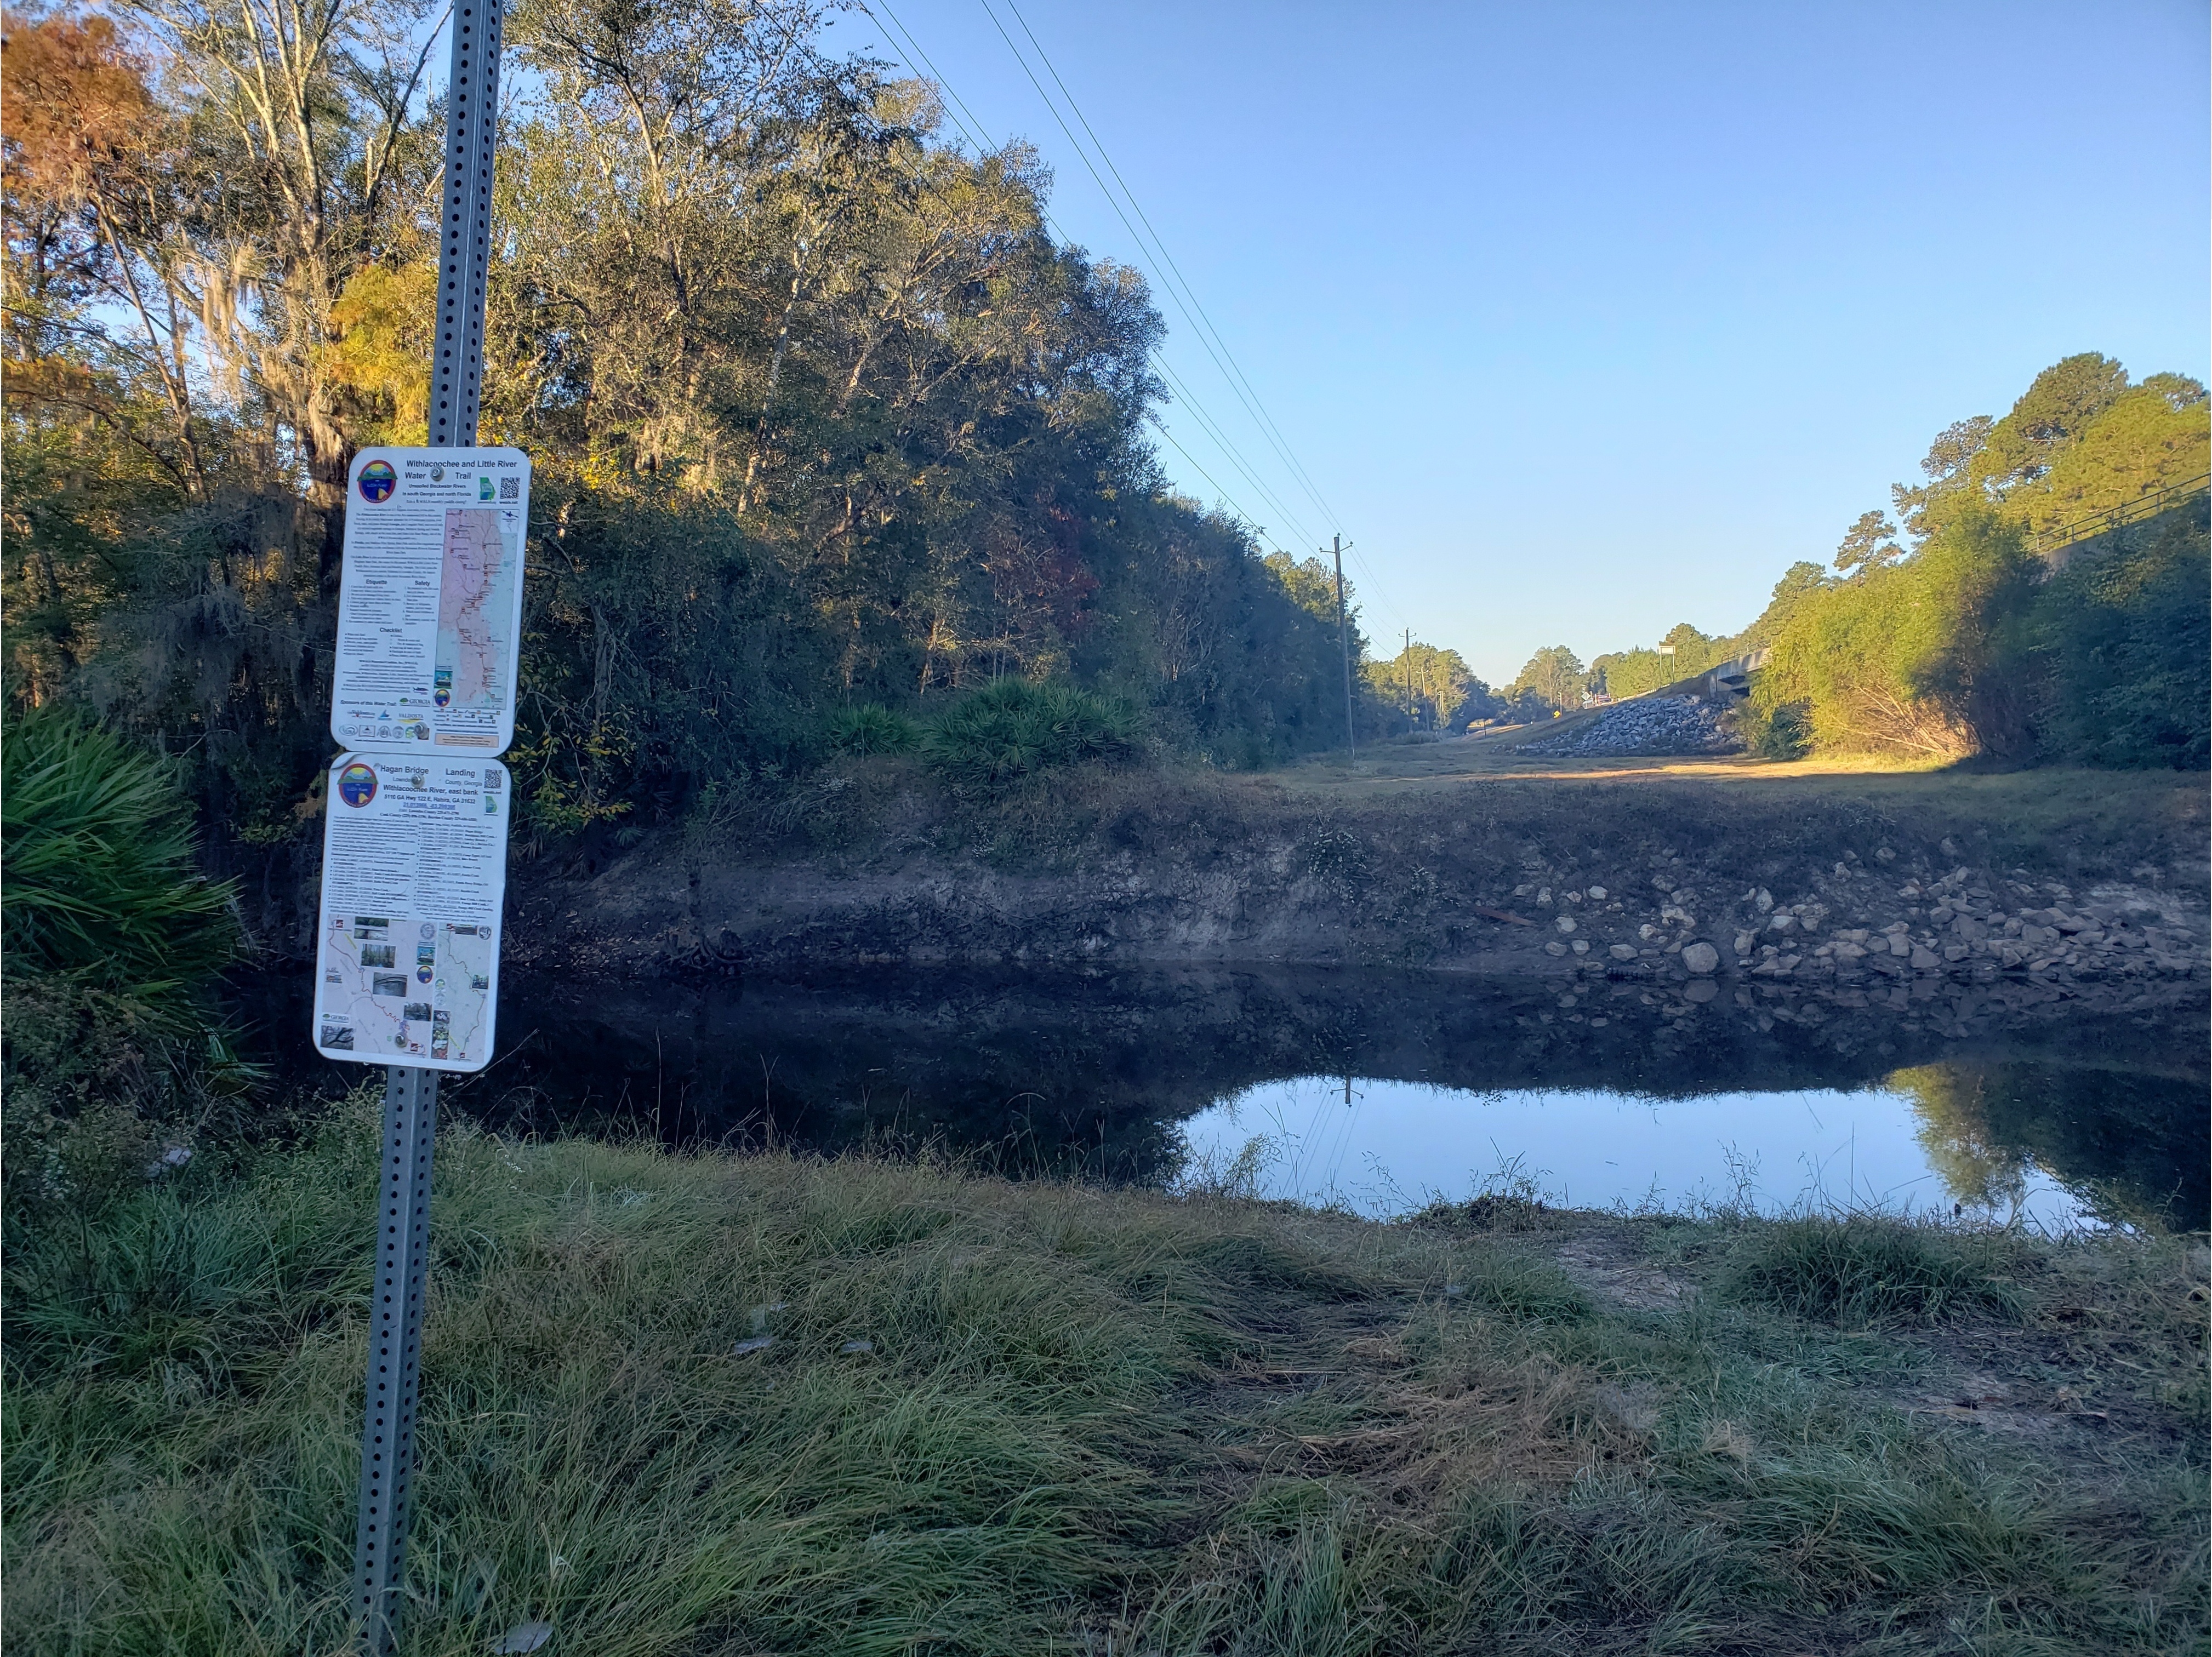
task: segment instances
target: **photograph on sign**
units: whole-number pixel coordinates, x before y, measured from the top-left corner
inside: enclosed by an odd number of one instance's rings
[[[351,1062],[474,1072],[489,1062],[493,1045],[511,784],[504,766],[483,761],[347,753],[333,762],[328,779],[324,865],[312,1037],[325,1058]]]
[[[348,750],[502,754],[513,737],[531,467],[518,449],[384,448],[366,449],[356,458],[348,493],[332,699],[331,735]]]

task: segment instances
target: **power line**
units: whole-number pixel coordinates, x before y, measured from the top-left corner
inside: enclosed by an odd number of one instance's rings
[[[1056,105],[999,18],[989,0],[979,2],[1123,225],[1141,250],[1164,268],[1161,284],[1192,326],[1200,343],[1266,440],[1333,527],[1341,523],[1292,451],[1212,320],[1090,124],[1013,0],[1004,0],[1072,111],[1151,238],[1138,230]],[[1261,494],[1279,510],[1305,544],[1315,539],[1297,520],[1203,410],[1185,384],[1156,353],[1154,361],[1182,392],[1187,404],[1199,413],[1218,445]],[[1383,589],[1370,564],[1355,552],[1370,596],[1402,621],[1407,616]]]
[[[1191,325],[1200,342],[1249,413],[1263,424],[1263,438],[1273,423],[1257,402],[1255,388],[1249,399],[1241,391],[1223,358],[1230,354],[1224,340],[1218,355],[1206,336],[1211,332],[1218,342],[1220,337],[1155,231],[1150,245],[1130,221],[1072,130],[990,7],[988,0],[981,0],[985,9],[1028,77],[1139,249],[1158,257],[1190,295],[1188,306],[1174,283],[1162,283]],[[1213,440],[1225,459],[1249,482],[1265,503],[1273,507],[1302,545],[1310,545],[1316,538],[1250,462],[1181,376],[1156,349],[1149,354],[1152,364],[1171,383],[1206,435]],[[902,45],[910,65],[918,61],[953,106],[947,112],[980,153],[988,154],[995,149],[984,125],[885,0],[864,0],[863,9],[872,15],[878,12],[898,32],[899,40],[888,42],[896,50]],[[1265,529],[1156,417],[1147,413],[1147,422],[1213,489],[1248,526],[1265,536]],[[1101,158],[1128,195],[1129,205],[1151,230],[1150,222],[1126,185],[1064,83],[1012,0],[1006,2],[1036,49],[1039,58],[1068,100],[1069,106],[1098,149]],[[1407,614],[1393,601],[1356,545],[1346,547],[1360,569],[1367,594],[1384,610],[1403,621]],[[1332,524],[1339,521],[1286,445],[1270,437],[1268,441]],[[1065,245],[1074,243],[1048,209],[1040,209],[1045,222]],[[1273,537],[1279,551],[1285,549],[1281,539]]]
[[[1189,391],[1186,384],[1164,359],[1155,354],[1153,362],[1182,395],[1184,404],[1200,421],[1200,426],[1259,491],[1264,501],[1277,511],[1301,543],[1311,538],[1310,533],[1291,509],[1265,482],[1243,464],[1237,450]]]
[[[1005,0],[1007,9],[1012,12],[1081,125],[1133,209],[1151,236],[1160,258],[1188,298],[1205,329],[1219,346],[1235,375],[1231,388],[1236,391],[1237,381],[1250,393],[1251,402],[1247,404],[1262,425],[1262,434],[1267,437],[1323,514],[1325,519],[1333,529],[1340,528],[1340,521],[1321,495],[1310,477],[1289,446],[1287,439],[1266,410],[1264,403],[1236,359],[1227,343],[1206,312],[1194,289],[1185,276],[1116,166],[1113,163],[1109,154],[1081,111],[1079,105],[1019,10],[1015,0]],[[988,13],[990,0],[982,0]]]
[[[1148,354],[1153,364],[1177,389],[1183,403],[1198,420],[1203,431],[1215,442],[1225,458],[1251,483],[1256,491],[1273,507],[1301,541],[1310,539],[1310,535],[1296,516],[1261,477],[1256,469],[1247,461],[1242,452],[1186,383],[1156,350]],[[988,154],[996,148],[990,139],[984,124],[960,96],[921,45],[920,41],[896,15],[886,0],[873,0],[863,7],[872,14],[878,10],[898,34],[897,40],[887,39],[896,51],[902,49],[911,65],[918,62],[935,82],[952,106],[946,112],[981,154]],[[1149,417],[1152,425],[1200,474],[1206,479],[1248,525],[1256,530],[1263,529],[1257,519],[1244,511],[1181,444],[1174,440],[1158,419]],[[1044,220],[1062,242],[1073,246],[1073,240],[1048,209],[1041,209]],[[1029,77],[1042,96],[1042,90],[1032,73]],[[1121,215],[1133,238],[1137,233],[1128,224],[1126,215]],[[1078,152],[1090,166],[1089,161],[1078,143]],[[1171,298],[1176,298],[1175,290],[1170,287],[1168,290]],[[1060,124],[1065,133],[1068,130],[1063,120]],[[1097,179],[1096,169],[1091,168],[1094,179]],[[1074,143],[1073,133],[1069,133],[1071,143]],[[1023,64],[1026,74],[1028,70],[1025,61]],[[1194,319],[1193,325],[1194,331],[1198,325]],[[1181,309],[1181,299],[1176,300]],[[1018,51],[1017,60],[1022,62]],[[1052,107],[1048,98],[1048,108]]]
[[[1182,446],[1157,418],[1148,413],[1146,417],[1158,433],[1195,470],[1216,489],[1217,493],[1243,520],[1255,529],[1260,527],[1255,519],[1241,507],[1213,477]]]
[[[1266,439],[1296,476],[1303,471],[1285,447],[1269,432],[1270,422],[1256,403],[1256,392],[1249,397],[1238,385],[1238,375],[1224,359],[1228,350],[1224,341],[1218,351],[1210,323],[1201,322],[1194,292],[1190,294],[1188,303],[1175,281],[1169,280],[1164,271],[1175,270],[1171,258],[1167,255],[1164,245],[1157,245],[1157,237],[1149,243],[1145,234],[1138,229],[1095,164],[1082,141],[1077,137],[1066,118],[999,18],[989,0],[979,1],[1018,63],[1089,172],[1109,203],[1141,252],[1152,258],[1156,264],[1165,268],[1160,274],[1160,285],[1192,326],[1194,337],[1221,373],[1233,395],[1242,403]],[[1308,490],[1332,525],[1337,520],[1309,485]],[[1040,46],[1037,53],[1056,81],[1060,79]],[[1100,155],[1110,170],[1112,163],[1100,145]],[[1067,101],[1079,120],[1083,119],[1071,96]],[[1129,197],[1130,206],[1143,216],[1133,196]],[[1179,270],[1174,273],[1180,278]],[[1090,130],[1086,121],[1085,130]]]
[[[955,113],[954,119],[981,154],[989,154],[995,147],[988,142],[982,123],[976,118],[920,45],[918,40],[896,15],[885,0],[864,0],[863,9],[872,13],[878,10],[898,29],[900,36],[908,44],[909,65],[917,58],[947,98],[974,123],[973,130]]]

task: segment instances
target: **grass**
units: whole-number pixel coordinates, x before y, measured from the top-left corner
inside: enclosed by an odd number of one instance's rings
[[[2202,1259],[2194,1241],[2116,1238],[2066,1245],[1914,1230],[1444,1212],[1394,1226],[1231,1199],[997,1181],[926,1163],[680,1156],[589,1141],[522,1144],[456,1129],[441,1143],[407,1649],[472,1653],[526,1619],[553,1625],[552,1654],[804,1653],[2052,1652],[2202,1650],[2205,1613]],[[147,1191],[96,1219],[33,1237],[9,1261],[5,1638],[23,1653],[337,1653],[353,1517],[374,1136],[358,1111],[306,1149]],[[2045,1399],[2035,1432],[1989,1430],[1917,1411],[1911,1390],[2000,1360]],[[1559,1250],[1568,1235],[1641,1253],[1694,1289],[1668,1314],[1634,1311],[1572,1274]]]
[[[1768,1228],[1740,1251],[1733,1286],[1739,1294],[1793,1314],[1856,1326],[1899,1317],[1938,1319],[1983,1313],[2016,1317],[2024,1299],[2018,1278],[2028,1264],[2017,1238],[2003,1233],[1952,1230],[1931,1223],[1905,1222],[1863,1215],[1797,1217]]]

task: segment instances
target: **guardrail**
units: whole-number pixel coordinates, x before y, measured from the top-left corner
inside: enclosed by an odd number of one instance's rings
[[[2193,495],[2205,491],[2212,483],[2212,471],[2141,495],[2118,506],[2030,536],[2030,549],[2046,556],[2078,542],[2154,517],[2179,505]]]

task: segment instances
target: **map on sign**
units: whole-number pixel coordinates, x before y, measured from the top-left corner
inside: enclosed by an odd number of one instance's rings
[[[447,509],[433,688],[434,704],[463,709],[495,709],[510,703],[514,646],[514,589],[519,586],[522,564],[522,525],[520,513],[474,507]]]
[[[500,754],[512,743],[527,527],[530,462],[514,449],[385,448],[363,451],[355,462],[347,502],[331,729],[342,746],[362,750]]]
[[[328,774],[324,875],[312,1030],[317,1048],[330,1059],[465,1071],[483,1068],[493,1047],[511,783],[503,766],[494,762],[356,753],[341,756]]]

